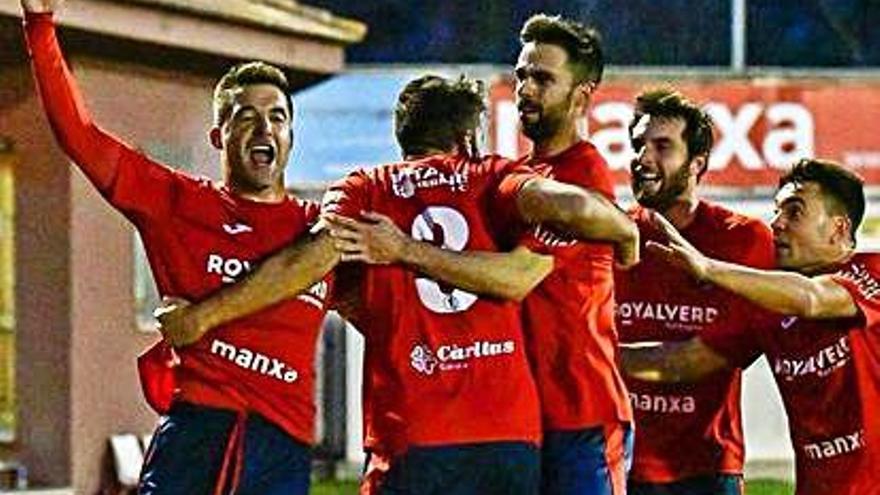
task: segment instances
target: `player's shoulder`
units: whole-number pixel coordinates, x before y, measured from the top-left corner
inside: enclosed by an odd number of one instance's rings
[[[844,265],[843,270],[853,271],[866,270],[876,275],[880,275],[880,252],[872,251],[859,251],[850,258],[849,262]]]
[[[722,205],[712,202],[703,200],[700,207],[703,209],[703,213],[719,232],[735,238],[743,238],[757,240],[772,240],[772,232],[768,225],[760,219],[734,211]]]

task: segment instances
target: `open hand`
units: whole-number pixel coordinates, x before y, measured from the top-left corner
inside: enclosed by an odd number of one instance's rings
[[[361,217],[365,220],[359,221],[334,214],[329,214],[324,217],[329,227],[329,231],[334,240],[336,248],[341,252],[341,261],[358,261],[370,264],[392,264],[402,261],[403,253],[408,242],[412,242],[411,238],[402,232],[390,218],[384,215],[372,212],[363,212]]]
[[[685,239],[671,223],[659,213],[653,211],[652,219],[655,226],[666,235],[668,241],[666,245],[653,241],[648,241],[646,248],[657,254],[673,265],[686,270],[699,280],[704,280],[708,274],[710,260]]]

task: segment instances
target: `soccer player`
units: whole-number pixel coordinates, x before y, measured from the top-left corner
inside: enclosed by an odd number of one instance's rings
[[[772,223],[778,271],[759,270],[703,255],[660,216],[654,219],[668,237],[668,245],[652,242],[647,245],[698,279],[724,288],[778,314],[772,325],[761,329],[749,329],[737,335],[700,335],[687,347],[653,349],[630,363],[634,371],[656,379],[667,379],[681,372],[694,376],[714,373],[721,369],[748,363],[761,351],[767,356],[782,397],[788,417],[796,464],[796,495],[872,495],[880,493],[880,366],[880,259],[876,254],[856,252],[856,232],[864,214],[865,202],[862,179],[835,162],[805,159],[793,166],[782,178],[775,198],[776,213]]]
[[[538,443],[541,434],[536,393],[525,355],[517,303],[500,298],[522,298],[552,268],[552,259],[521,249],[498,254],[495,238],[514,217],[567,225],[580,235],[599,236],[629,246],[620,252],[637,253],[636,227],[608,199],[540,177],[498,157],[475,158],[470,152],[483,106],[481,94],[466,80],[455,82],[427,75],[409,83],[400,96],[396,110],[396,134],[407,161],[354,173],[328,190],[324,206],[336,234],[320,233],[313,241],[296,245],[267,260],[251,277],[207,300],[169,314],[169,332],[193,336],[214,325],[289,296],[309,283],[308,278],[322,275],[308,261],[313,252],[339,246],[339,259],[366,260],[363,253],[350,248],[354,240],[339,227],[345,219],[374,218],[379,224],[388,219],[421,242],[408,242],[404,264],[365,266],[357,281],[358,304],[347,314],[366,338],[364,383],[365,447],[372,455],[362,491],[372,493],[534,493],[538,487]],[[489,298],[468,291],[491,279]],[[455,280],[456,287],[434,279]]]
[[[233,67],[218,83],[214,92],[214,126],[210,132],[211,143],[219,150],[224,182],[218,183],[188,176],[154,161],[93,124],[59,48],[52,13],[61,2],[50,0],[22,0],[26,37],[37,85],[49,120],[60,145],[107,201],[130,220],[141,235],[161,295],[200,300],[242,274],[251,263],[297,238],[317,216],[318,208],[285,194],[283,173],[291,147],[292,104],[286,79],[280,69],[258,62]],[[309,293],[215,330],[179,352],[178,387],[171,409],[158,427],[146,457],[139,488],[141,494],[209,494],[231,489],[240,494],[307,494],[309,484],[314,417],[313,372],[317,334],[325,312],[325,297],[330,279],[320,280]]]
[[[625,494],[627,463],[632,451],[632,413],[622,377],[617,367],[617,337],[613,319],[613,249],[608,243],[581,242],[540,225],[526,234],[520,241],[536,252],[554,257],[554,270],[524,301],[523,310],[528,350],[540,394],[544,435],[542,451],[542,494]],[[614,200],[613,186],[607,165],[593,145],[578,136],[577,121],[582,118],[600,82],[604,66],[601,43],[597,32],[571,20],[538,14],[525,22],[520,35],[522,47],[515,69],[517,103],[522,130],[533,143],[533,152],[524,159],[541,175],[581,187]]]
[[[631,165],[631,185],[638,204],[631,212],[643,239],[662,240],[664,235],[653,226],[652,211],[664,216],[689,241],[713,257],[760,268],[773,267],[773,248],[771,231],[759,220],[743,216],[698,197],[697,186],[706,169],[713,140],[711,120],[705,112],[677,92],[663,89],[645,92],[636,97],[635,116],[630,127],[633,148],[637,154]],[[740,406],[740,368],[727,368],[689,383],[654,383],[626,377],[637,426],[633,468],[630,474],[629,492],[634,495],[741,495],[744,451]],[[755,312],[746,301],[721,288],[701,284],[682,272],[671,270],[664,260],[649,252],[635,269],[615,273],[616,324],[623,344],[644,341],[680,342],[693,336],[740,331]]]

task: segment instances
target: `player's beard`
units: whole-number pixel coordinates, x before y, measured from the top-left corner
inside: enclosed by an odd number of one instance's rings
[[[520,119],[522,131],[533,143],[542,143],[552,138],[559,133],[561,129],[565,126],[571,101],[572,92],[570,91],[565,99],[552,106],[542,106],[540,111],[539,118],[531,123]]]
[[[691,176],[690,168],[686,162],[681,167],[668,177],[664,177],[659,190],[652,194],[641,194],[636,190],[637,186],[635,182],[633,184],[634,193],[638,202],[641,206],[659,211],[664,211],[673,205],[678,198],[687,190]]]

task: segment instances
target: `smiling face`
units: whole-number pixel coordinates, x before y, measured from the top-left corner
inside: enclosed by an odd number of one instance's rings
[[[231,107],[227,117],[210,133],[213,145],[221,150],[226,185],[241,194],[258,197],[273,193],[283,192],[284,184],[283,175],[292,146],[291,117],[287,97],[278,86],[266,83],[259,83],[234,88]]]
[[[661,211],[666,210],[680,198],[692,193],[696,185],[696,173],[700,170],[704,157],[690,158],[684,132],[686,124],[683,119],[674,117],[657,117],[646,114],[641,117],[632,130],[631,139],[633,148],[637,155],[631,164],[631,185],[636,200],[643,206]]]
[[[848,245],[849,221],[845,215],[837,215],[830,213],[820,184],[816,182],[789,182],[780,188],[775,197],[776,212],[771,223],[776,251],[777,265],[781,268],[809,273],[835,262],[840,254],[842,245]]]

